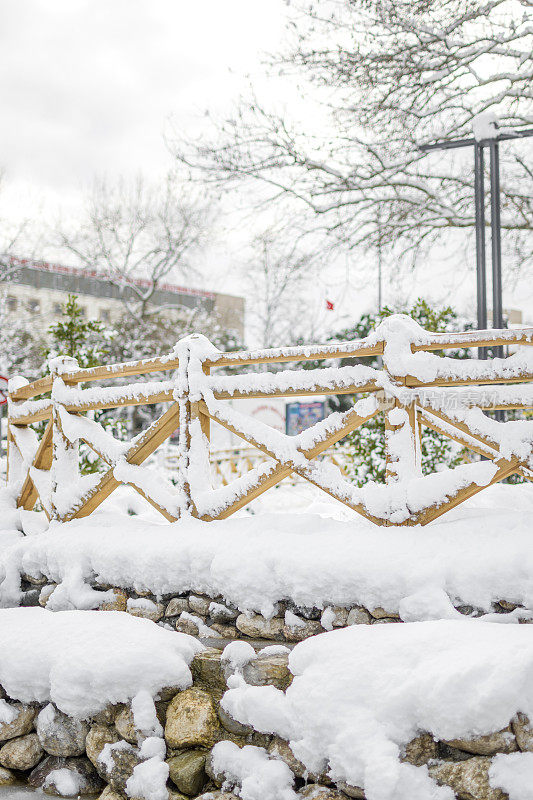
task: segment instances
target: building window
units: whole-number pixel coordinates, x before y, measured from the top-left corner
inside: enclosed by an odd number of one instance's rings
[[[7,299],[7,307],[9,311],[14,311],[17,309],[18,303],[17,298],[13,296],[8,296]]]
[[[82,306],[79,307],[81,317],[84,318],[86,317],[86,308]]]
[[[111,319],[110,311],[106,309],[102,309],[101,311],[100,309],[100,320],[105,323],[110,323]]]
[[[63,309],[62,304],[58,303],[54,303],[53,308],[53,313],[57,315],[61,315],[63,313]]]
[[[40,309],[40,304],[38,300],[34,299],[30,300],[29,299],[27,306],[28,310],[32,313],[38,313]]]

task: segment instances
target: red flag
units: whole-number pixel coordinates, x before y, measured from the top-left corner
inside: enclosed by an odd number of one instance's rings
[[[329,310],[334,310],[334,303],[326,299],[326,309]]]

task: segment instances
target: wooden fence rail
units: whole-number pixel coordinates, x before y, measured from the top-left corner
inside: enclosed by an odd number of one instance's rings
[[[89,515],[121,484],[131,485],[170,522],[190,515],[209,521],[227,517],[291,474],[308,481],[378,525],[424,525],[490,485],[516,472],[529,479],[533,476],[533,421],[499,422],[483,413],[484,409],[533,409],[533,329],[434,334],[399,314],[385,321],[366,339],[342,343],[221,354],[200,334],[181,339],[169,356],[79,370],[75,360],[63,357],[50,361],[50,375],[30,383],[19,377],[10,382],[8,433],[8,480],[20,506],[29,510],[39,503],[51,520],[66,521]],[[240,413],[227,399],[329,395],[354,395],[354,403],[345,413],[335,413],[298,435],[290,438]],[[387,475],[386,484],[369,483],[360,489],[349,482],[338,464],[318,456],[379,413],[385,416]],[[262,453],[262,461],[233,479],[213,489],[209,448],[210,424],[220,424]],[[439,432],[482,456],[483,460],[423,476],[421,468],[420,433],[422,425]],[[96,410],[165,403],[166,409],[148,428],[129,442],[120,442],[86,413]],[[173,482],[142,463],[171,436],[178,436]],[[433,354],[447,349],[490,347],[508,345],[516,351],[505,359],[455,359]],[[106,466],[103,472],[79,475],[79,442],[90,446]],[[139,381],[107,386],[93,385],[100,381],[132,378],[153,373],[171,373],[165,380]],[[308,369],[294,368],[295,363],[355,359],[353,366],[334,365]],[[359,361],[380,355],[382,368],[375,369]],[[267,366],[285,363],[292,366],[269,371]],[[217,373],[220,367],[232,367],[230,375]],[[242,369],[262,364],[263,372]]]

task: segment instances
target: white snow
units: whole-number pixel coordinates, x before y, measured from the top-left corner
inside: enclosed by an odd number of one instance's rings
[[[43,786],[44,791],[47,787],[55,786],[60,796],[67,797],[76,796],[79,792],[81,783],[79,775],[72,770],[65,768],[59,768],[50,772],[45,779]]]
[[[283,645],[268,645],[257,652],[257,656],[267,656],[284,655],[289,653],[291,649]]]
[[[168,800],[169,794],[166,785],[169,774],[169,766],[164,760],[164,756],[158,753],[135,767],[131,776],[126,783],[126,792],[129,797],[140,798],[144,798],[144,800]]]
[[[145,739],[140,746],[139,753],[141,758],[150,758],[157,757],[164,759],[166,755],[166,745],[164,739],[159,736],[152,736]]]
[[[321,616],[321,620],[320,621],[323,628],[328,631],[333,629],[333,624],[336,616],[334,611],[331,607],[327,607],[324,611]]]
[[[98,761],[105,766],[108,770],[112,770],[114,766],[113,752],[119,750],[129,750],[129,744],[124,740],[119,740],[118,742],[110,743],[106,743],[97,758]]]
[[[284,618],[285,625],[292,630],[295,630],[302,627],[305,627],[305,621],[300,618],[288,609],[285,613]]]
[[[9,724],[17,717],[17,712],[15,708],[11,705],[7,703],[4,699],[0,699],[0,724]]]
[[[222,662],[227,664],[229,668],[235,671],[241,671],[246,664],[255,659],[257,655],[250,643],[243,641],[232,641],[223,650],[221,658]]]
[[[435,618],[454,605],[470,605],[491,613],[492,603],[502,598],[533,610],[533,551],[531,545],[531,515],[533,511],[533,486],[494,486],[425,528],[378,527],[335,504],[323,502],[320,513],[267,513],[207,523],[192,518],[171,524],[155,523],[148,519],[103,512],[65,524],[53,524],[44,533],[17,539],[0,554],[0,601],[5,607],[20,601],[20,574],[43,575],[59,585],[49,601],[51,608],[97,607],[109,597],[88,585],[96,578],[102,583],[157,595],[191,592],[222,597],[242,611],[255,611],[271,617],[279,600],[293,600],[297,605],[318,607],[363,605],[371,610],[379,606],[393,613],[406,613],[406,619]],[[285,493],[271,494],[273,503],[296,503],[299,494],[293,487]],[[343,521],[331,518],[340,507]]]
[[[191,674],[188,666],[196,653],[203,649],[201,643],[189,636],[165,630],[149,621],[120,612],[67,611],[56,613],[40,608],[0,609],[0,682],[10,697],[26,702],[53,703],[66,714],[83,719],[103,709],[109,703],[126,702],[143,692],[155,697],[165,685],[185,688],[191,684]]]
[[[533,783],[533,753],[513,753],[508,755],[498,754],[493,759],[489,771],[489,783],[494,788],[500,788],[509,794],[509,800],[531,800]]]
[[[498,118],[494,112],[486,112],[475,116],[472,122],[474,137],[478,142],[497,138],[498,134]]]
[[[533,639],[529,626],[509,626],[463,619],[394,625],[354,626],[313,637],[297,645],[289,656],[289,666],[295,677],[285,693],[271,687],[253,687],[241,682],[228,690],[222,700],[223,709],[237,720],[265,732],[277,734],[288,740],[295,755],[312,773],[327,770],[333,781],[363,787],[367,800],[452,800],[453,792],[447,787],[438,788],[428,775],[427,769],[400,762],[401,748],[423,730],[442,740],[477,736],[503,729],[519,711],[533,716]],[[504,782],[517,795],[513,800],[524,799],[516,774],[531,776],[531,759],[508,761],[497,758],[491,780]]]
[[[228,789],[239,787],[240,800],[297,800],[297,794],[292,790],[293,780],[293,774],[287,765],[282,761],[269,757],[264,749],[248,745],[241,748],[229,741],[224,741],[216,744],[212,751],[212,766],[215,773],[223,773],[227,777],[223,787]]]
[[[155,705],[152,695],[146,689],[142,689],[132,698],[131,707],[135,728],[147,737],[161,737],[163,734],[163,729],[157,718]]]

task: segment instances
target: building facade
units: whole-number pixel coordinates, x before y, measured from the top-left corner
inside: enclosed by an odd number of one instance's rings
[[[15,271],[3,285],[7,317],[25,318],[43,332],[60,317],[68,294],[78,295],[80,305],[86,317],[98,319],[106,324],[114,322],[125,312],[123,297],[133,296],[132,290],[127,288],[121,293],[120,288],[95,271],[65,266],[42,261],[11,258]],[[188,309],[200,308],[215,315],[222,328],[236,331],[242,339],[244,335],[244,301],[242,297],[181,287],[168,283],[160,285],[149,301],[156,307],[160,307],[165,313],[178,315]],[[141,279],[134,282],[141,288],[148,288],[148,282]]]

